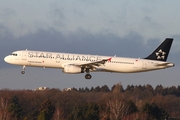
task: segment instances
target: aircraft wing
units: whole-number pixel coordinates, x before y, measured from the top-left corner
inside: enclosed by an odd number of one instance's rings
[[[112,58],[107,58],[109,59],[104,59],[99,61],[87,63],[85,64],[80,64],[76,66],[78,66],[83,68],[87,68],[92,69],[100,66],[105,64],[107,61],[111,61]]]

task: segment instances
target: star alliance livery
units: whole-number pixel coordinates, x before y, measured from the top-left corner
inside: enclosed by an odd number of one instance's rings
[[[163,69],[175,66],[174,65],[174,64],[170,62],[166,62],[173,40],[172,38],[166,38],[149,56],[143,59],[137,58],[133,58],[117,57],[92,55],[82,54],[61,53],[55,52],[36,51],[28,50],[22,50],[16,51],[9,55],[4,58],[4,61],[10,64],[12,64],[22,66],[22,72],[20,73],[24,74],[25,72],[25,68],[28,67],[34,67],[53,68],[58,68],[62,69],[62,72],[70,74],[73,74],[86,73],[85,78],[87,79],[91,79],[90,71],[91,72],[95,72],[99,71],[104,72],[128,73],[132,73],[143,72],[162,69]]]

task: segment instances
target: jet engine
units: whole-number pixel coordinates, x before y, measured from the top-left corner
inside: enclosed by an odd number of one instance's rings
[[[69,65],[64,65],[64,70],[63,68],[62,72],[70,74],[74,74],[83,73],[84,72],[82,68],[74,65],[71,65],[67,64]]]

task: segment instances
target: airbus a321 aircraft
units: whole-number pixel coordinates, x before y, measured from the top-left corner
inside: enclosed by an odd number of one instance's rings
[[[25,69],[27,66],[30,67],[34,67],[53,68],[58,68],[62,69],[62,72],[72,74],[86,73],[85,78],[87,79],[91,79],[90,71],[91,72],[95,72],[99,71],[104,72],[128,73],[130,73],[143,72],[162,69],[168,68],[174,66],[174,64],[170,62],[166,62],[169,53],[173,40],[172,38],[166,38],[149,56],[143,59],[137,58],[133,58],[117,57],[92,55],[82,54],[61,53],[53,52],[38,51],[26,50],[22,50],[16,51],[9,55],[4,58],[5,62],[16,65],[22,66],[22,72],[20,73],[24,74],[25,73]]]

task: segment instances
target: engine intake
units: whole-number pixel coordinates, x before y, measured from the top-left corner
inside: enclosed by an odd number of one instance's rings
[[[72,65],[66,64],[68,65],[64,65],[64,70],[63,68],[62,72],[70,74],[74,74],[83,73],[84,72],[82,68],[74,65]]]

